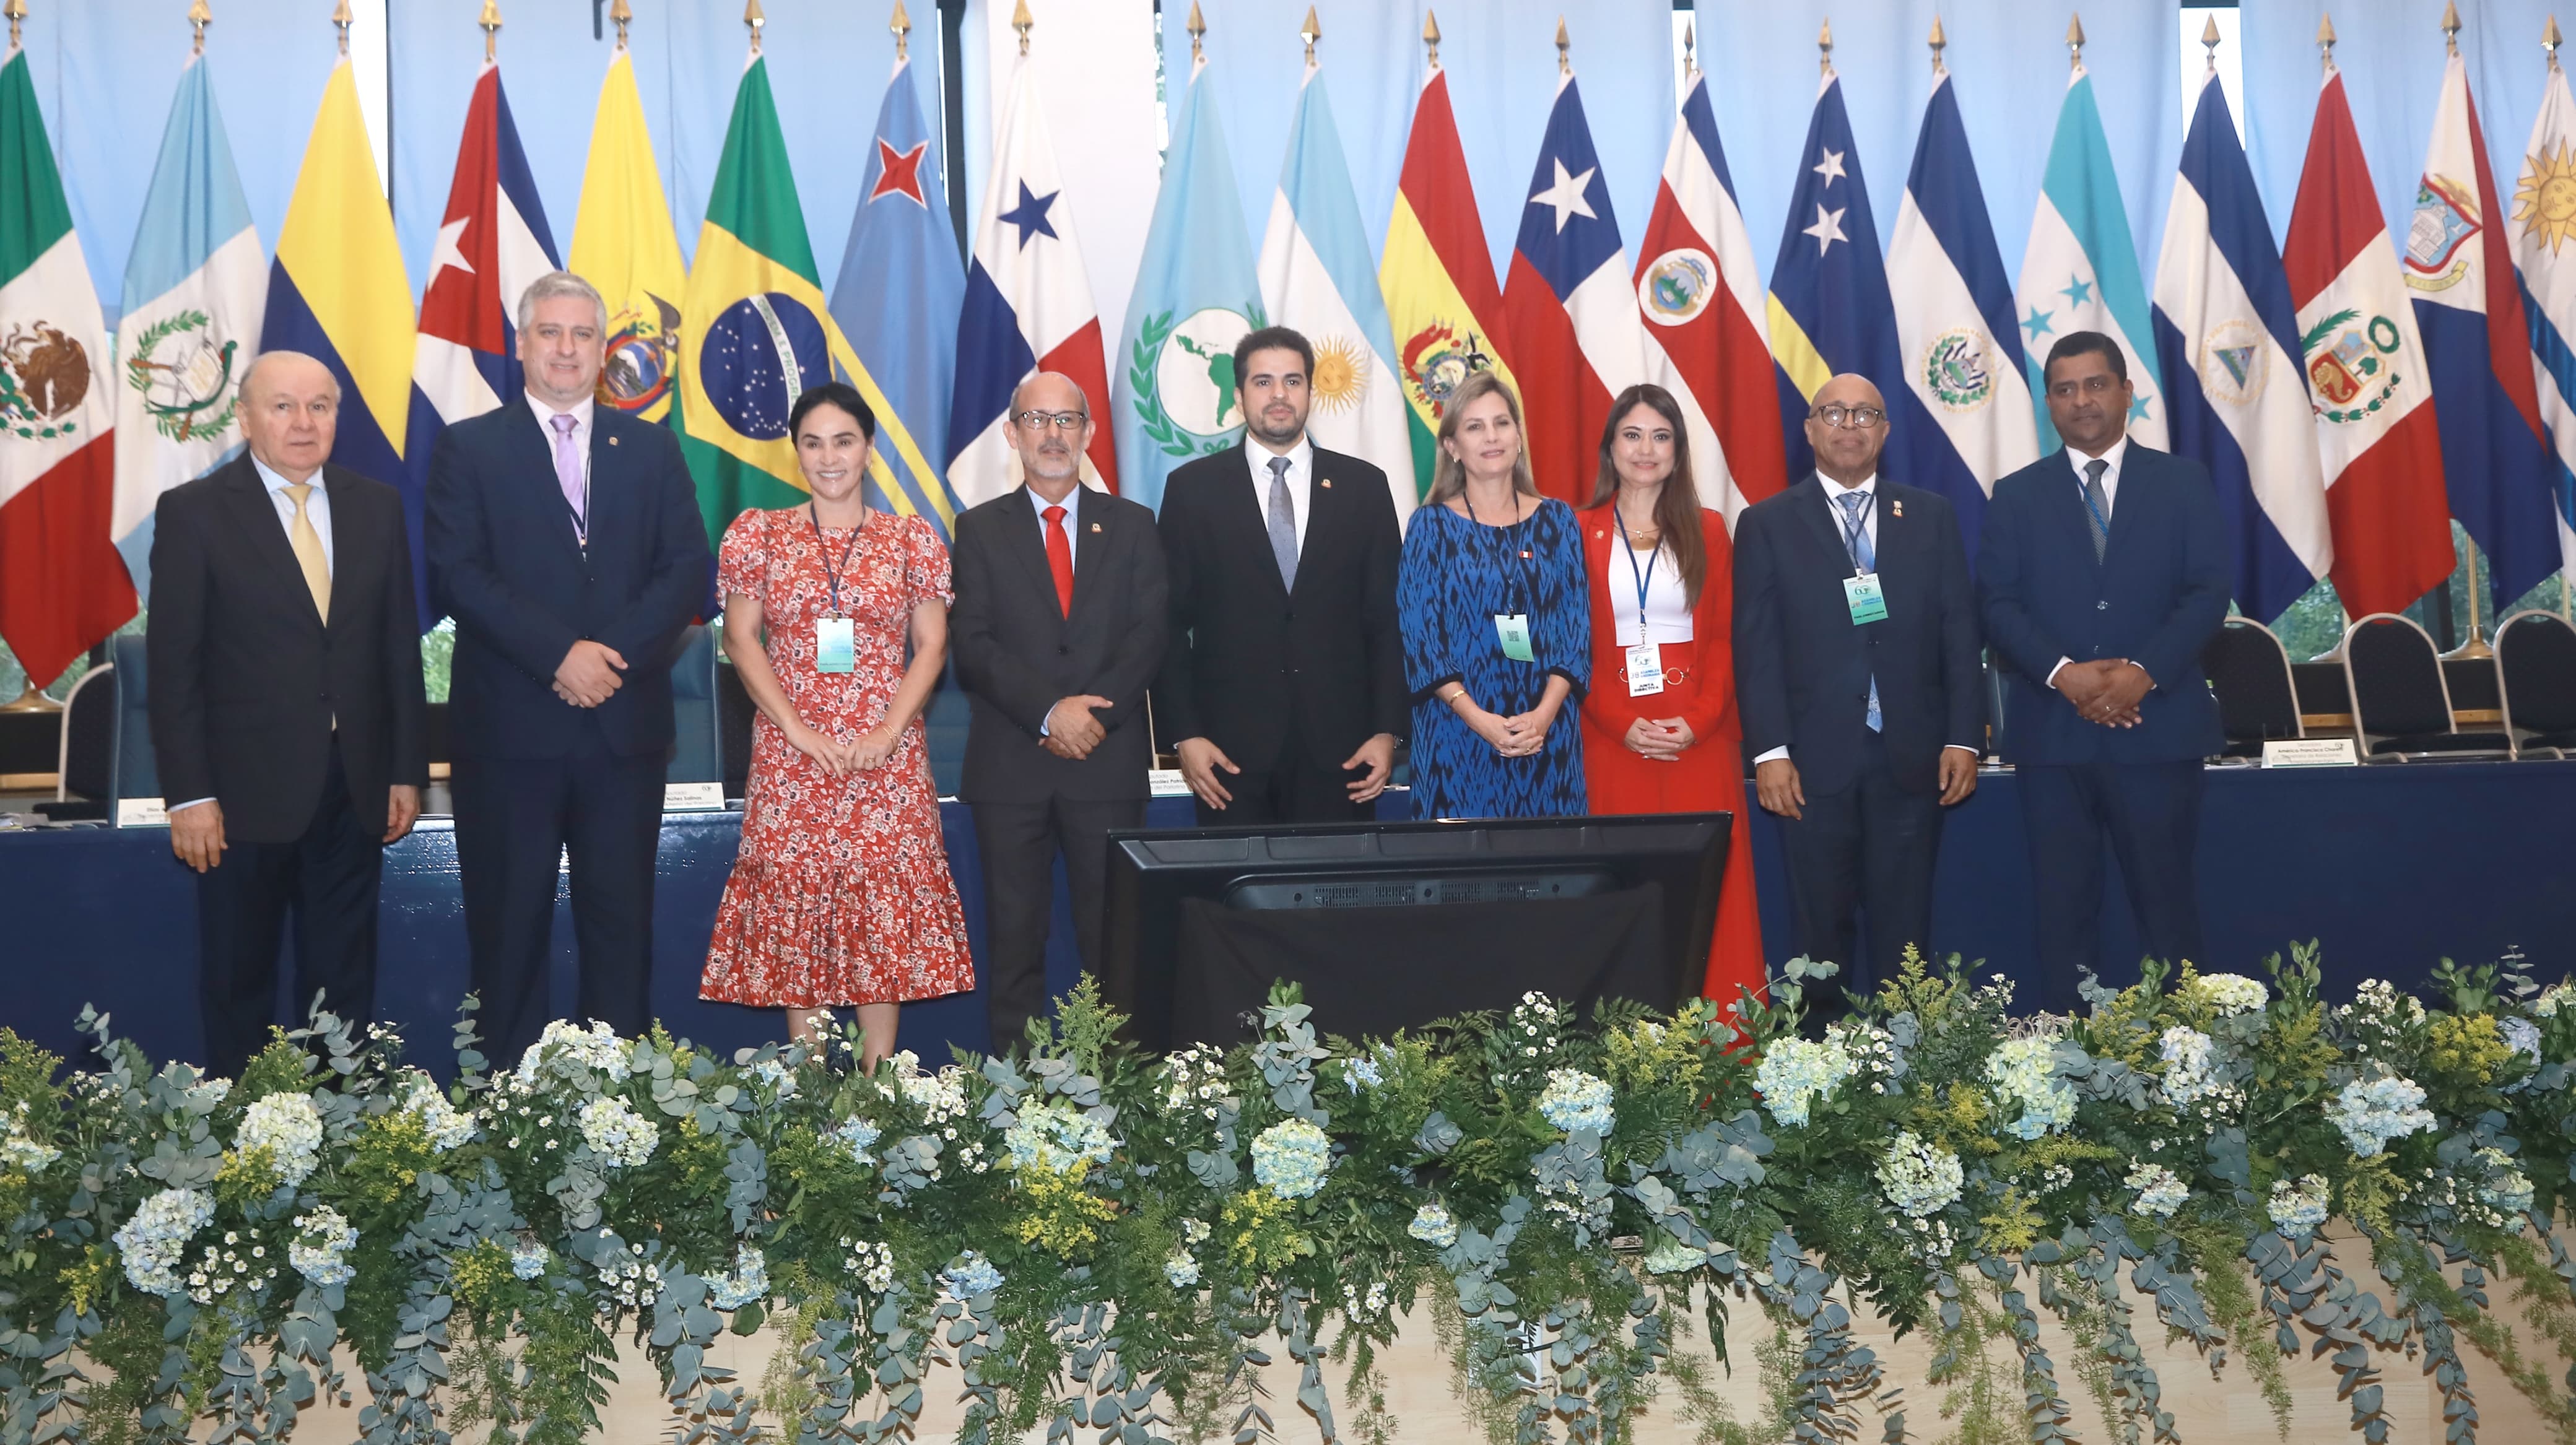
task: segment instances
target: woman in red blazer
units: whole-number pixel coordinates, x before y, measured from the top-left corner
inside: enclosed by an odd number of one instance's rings
[[[1703,992],[1723,1005],[1736,1002],[1740,989],[1762,990],[1764,970],[1750,851],[1730,644],[1731,548],[1723,516],[1699,506],[1687,432],[1678,404],[1667,390],[1651,384],[1630,387],[1615,399],[1601,444],[1599,473],[1592,502],[1580,515],[1590,591],[1595,680],[1583,699],[1584,754],[1591,811],[1597,815],[1726,810],[1734,821]]]

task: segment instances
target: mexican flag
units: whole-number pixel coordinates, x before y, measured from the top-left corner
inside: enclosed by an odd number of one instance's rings
[[[101,311],[73,226],[23,51],[14,48],[0,69],[0,632],[35,685],[49,682],[136,612],[136,596],[111,538],[114,484],[112,355]]]

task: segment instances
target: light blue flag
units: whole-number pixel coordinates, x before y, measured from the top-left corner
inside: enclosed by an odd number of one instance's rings
[[[1195,69],[1174,118],[1158,196],[1118,353],[1111,357],[1114,420],[1123,496],[1158,509],[1167,473],[1187,461],[1234,445],[1242,429],[1231,356],[1238,340],[1265,323],[1256,270],[1216,109],[1202,93],[1207,66],[1203,60]]]
[[[2120,344],[2134,392],[2128,435],[2158,450],[2168,447],[2168,424],[2149,313],[2150,306],[2089,74],[2079,64],[2072,72],[2051,147],[2015,299],[2042,455],[2061,445],[2045,409],[2044,363],[2055,340],[2075,330],[2107,333]]]
[[[913,510],[947,538],[959,506],[938,464],[920,452],[918,440],[946,438],[965,276],[947,211],[938,136],[927,117],[908,61],[898,61],[882,103],[857,211],[828,309],[901,421],[901,429],[880,429],[880,452]],[[872,504],[892,508],[872,474],[868,486]]]

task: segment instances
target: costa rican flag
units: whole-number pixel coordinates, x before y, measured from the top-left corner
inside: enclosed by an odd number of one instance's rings
[[[561,267],[494,63],[487,62],[478,75],[464,124],[458,160],[419,313],[414,382],[436,416],[429,437],[416,438],[406,450],[414,465],[425,469],[436,430],[498,407],[524,389],[517,353],[516,310],[520,296],[535,279]]]

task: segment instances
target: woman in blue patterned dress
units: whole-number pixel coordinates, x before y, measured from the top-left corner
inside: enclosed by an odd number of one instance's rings
[[[1565,705],[1588,686],[1591,661],[1588,587],[1577,519],[1566,503],[1540,497],[1528,464],[1517,399],[1500,377],[1478,371],[1462,384],[1444,409],[1433,488],[1409,524],[1400,565],[1398,600],[1413,705],[1410,759],[1415,816],[1423,818],[1576,816],[1588,811],[1577,711]]]

